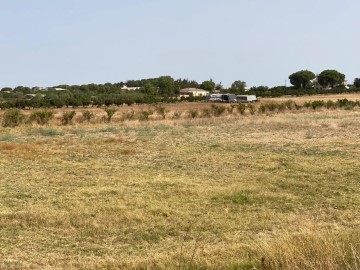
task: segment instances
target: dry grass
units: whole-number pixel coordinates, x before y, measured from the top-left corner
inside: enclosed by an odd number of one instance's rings
[[[85,124],[60,127],[54,124],[44,129],[37,126],[24,126],[12,129],[0,129],[0,224],[1,230],[0,255],[0,268],[9,269],[200,269],[359,269],[359,254],[360,196],[359,190],[360,168],[359,111],[320,111],[300,114],[285,113],[266,116],[241,116],[227,115],[216,118],[172,119],[145,122],[135,121],[118,121],[108,124]],[[182,111],[177,107],[172,111]]]
[[[262,98],[261,101],[264,102],[283,102],[288,100],[292,100],[300,104],[301,104],[308,101],[321,100],[327,101],[328,100],[336,101],[339,99],[358,100],[360,99],[360,94],[358,93],[348,93],[344,94],[337,94],[319,95],[301,96],[297,97],[291,96],[284,96],[276,98]]]

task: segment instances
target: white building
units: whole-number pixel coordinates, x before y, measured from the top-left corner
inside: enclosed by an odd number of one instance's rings
[[[185,88],[180,90],[180,97],[191,97],[189,96],[198,97],[204,97],[209,95],[210,93],[211,92],[202,89],[194,88]]]
[[[122,90],[133,91],[138,90],[142,87],[129,87],[126,85],[125,85],[120,89]]]

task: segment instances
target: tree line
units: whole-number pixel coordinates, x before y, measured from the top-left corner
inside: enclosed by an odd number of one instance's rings
[[[131,80],[124,82],[115,83],[76,85],[59,85],[48,88],[47,91],[40,91],[37,87],[31,88],[23,86],[19,86],[13,89],[6,87],[1,89],[0,94],[0,109],[11,108],[25,108],[76,107],[99,106],[142,104],[149,104],[161,102],[176,102],[184,100],[191,101],[197,101],[203,99],[197,97],[179,98],[180,90],[186,88],[199,88],[212,92],[217,91],[223,93],[246,94],[252,94],[262,97],[276,97],[284,95],[308,95],[329,93],[360,92],[360,78],[356,78],[353,85],[350,89],[346,89],[343,84],[346,75],[334,70],[328,70],[324,71],[317,76],[312,72],[307,70],[303,70],[294,73],[289,76],[290,82],[294,85],[289,87],[283,86],[272,87],[262,86],[253,87],[248,89],[245,81],[239,80],[234,81],[230,88],[224,88],[221,83],[215,83],[212,79],[204,81],[201,84],[194,80],[184,79],[181,78],[176,80],[170,76],[163,76],[156,78],[137,80]],[[123,90],[125,85],[128,87],[135,87],[138,89],[134,91]],[[315,83],[323,87],[314,87]]]

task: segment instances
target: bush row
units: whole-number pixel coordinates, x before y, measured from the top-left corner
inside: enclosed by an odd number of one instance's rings
[[[54,117],[54,112],[51,110],[37,110],[32,112],[29,116],[25,116],[19,109],[10,109],[6,110],[3,116],[1,124],[4,127],[14,127],[18,126],[22,124],[31,124],[35,123],[39,125],[48,125]],[[64,126],[72,123],[72,120],[76,114],[75,110],[67,112],[63,112],[61,118],[61,122]],[[94,118],[94,114],[89,111],[82,111],[82,121],[86,121],[90,122],[91,119]]]
[[[180,112],[176,111],[170,114],[168,110],[161,105],[155,105],[152,109],[136,112],[133,110],[123,113],[120,119],[122,121],[126,121],[136,120],[145,121],[149,120],[151,116],[155,114],[162,119],[169,117],[174,119],[187,118],[200,118],[219,117],[226,114],[233,114],[234,111],[241,115],[249,114],[253,115],[255,114],[278,113],[286,110],[291,111],[291,110],[310,109],[315,110],[320,108],[329,109],[335,109],[340,108],[350,110],[356,107],[360,107],[360,101],[353,101],[345,99],[341,99],[336,101],[326,101],[319,100],[306,102],[300,105],[291,100],[280,103],[266,103],[256,106],[253,104],[230,104],[227,106],[220,104],[211,104],[211,108],[197,109],[193,109],[186,112]],[[10,109],[5,111],[2,120],[2,127],[16,127],[23,123],[28,124],[35,123],[39,125],[48,125],[50,121],[54,118],[54,111],[47,109],[34,111],[27,117],[18,109]],[[61,125],[67,125],[71,124],[76,114],[75,110],[63,112],[60,119]],[[115,107],[106,107],[103,111],[107,114],[101,118],[101,122],[110,122],[117,110]],[[81,122],[91,122],[95,117],[94,113],[88,110],[81,111]]]

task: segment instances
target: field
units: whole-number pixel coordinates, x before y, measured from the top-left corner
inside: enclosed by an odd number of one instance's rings
[[[360,269],[360,109],[350,110],[324,110],[244,115],[235,112],[218,117],[190,118],[159,117],[149,121],[120,121],[119,112],[111,123],[76,123],[62,127],[55,120],[46,126],[24,125],[14,128],[0,128],[0,269]],[[193,105],[170,105],[168,113],[188,109]],[[94,109],[94,113],[101,114],[100,109]]]
[[[322,100],[326,101],[329,100],[335,101],[339,99],[358,100],[360,99],[360,94],[358,93],[354,93],[348,94],[350,93],[345,93],[343,94],[337,94],[319,95],[301,96],[297,97],[289,96],[284,96],[276,98],[265,98],[261,100],[264,102],[283,102],[288,100],[292,100],[299,103],[302,103],[307,101]]]

